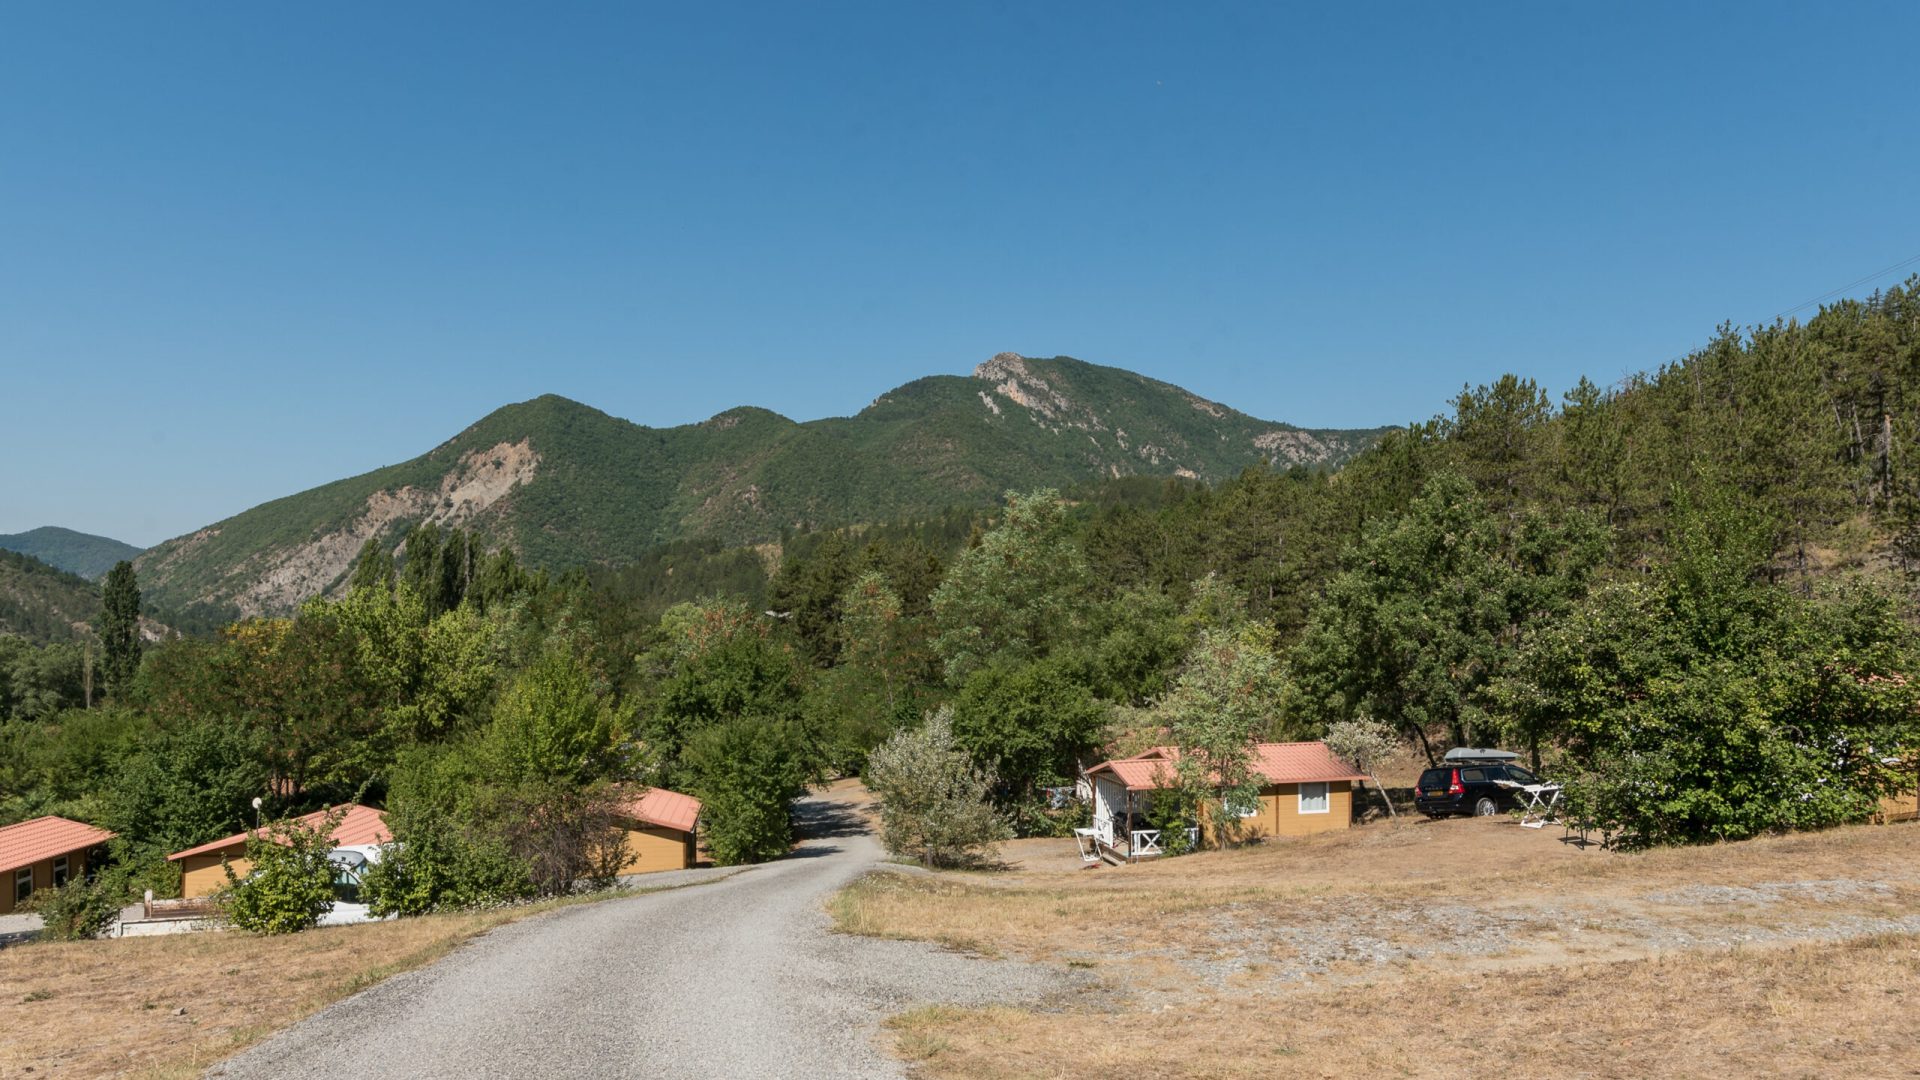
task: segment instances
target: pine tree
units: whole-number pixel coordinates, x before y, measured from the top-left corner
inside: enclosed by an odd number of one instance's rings
[[[103,651],[102,669],[107,693],[116,698],[125,695],[140,664],[139,623],[141,596],[132,562],[122,560],[113,567],[103,582],[103,605],[98,624]]]

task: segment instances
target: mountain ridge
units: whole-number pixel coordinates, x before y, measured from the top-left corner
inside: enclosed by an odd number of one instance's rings
[[[117,562],[136,558],[144,549],[110,537],[85,533],[58,526],[42,526],[21,533],[0,535],[0,549],[27,555],[56,568],[90,580],[100,580]]]
[[[1132,474],[1217,481],[1253,465],[1336,467],[1373,442],[1384,429],[1311,429],[1257,418],[1138,373],[1063,357],[1040,360],[1003,352],[964,375],[932,375],[894,387],[853,415],[799,422],[758,406],[738,405],[696,423],[654,429],[552,393],[502,406],[416,458],[277,499],[154,547],[139,562],[143,584],[161,601],[184,609],[206,605],[248,615],[288,610],[307,596],[337,588],[356,553],[369,538],[395,548],[407,527],[423,522],[466,528],[548,568],[629,562],[654,545],[692,537],[753,544],[777,537],[781,530],[891,520],[954,506],[990,504],[1008,490],[1073,484]]]
[[[100,607],[98,584],[29,554],[0,548],[0,636],[19,636],[38,643],[77,640],[86,635],[88,624]]]

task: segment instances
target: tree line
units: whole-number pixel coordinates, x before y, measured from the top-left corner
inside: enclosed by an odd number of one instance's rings
[[[617,793],[652,783],[702,797],[707,844],[721,862],[773,858],[791,843],[788,802],[815,779],[867,770],[872,753],[902,733],[930,731],[931,742],[881,755],[897,774],[963,754],[964,784],[989,791],[997,821],[1030,835],[1076,824],[1047,794],[1097,756],[1173,741],[1193,764],[1192,799],[1232,800],[1247,783],[1240,749],[1255,738],[1319,738],[1333,725],[1376,724],[1432,754],[1454,744],[1511,743],[1571,785],[1577,811],[1623,846],[1692,842],[1862,819],[1881,795],[1912,784],[1920,721],[1914,590],[1920,562],[1920,474],[1906,460],[1920,427],[1920,282],[1796,322],[1719,335],[1695,355],[1605,389],[1583,380],[1556,403],[1524,377],[1463,389],[1445,414],[1395,431],[1341,471],[1254,469],[1220,485],[1128,478],[1069,492],[1012,493],[1002,506],[889,525],[792,533],[759,550],[680,544],[645,565],[547,575],[459,530],[416,528],[396,556],[370,543],[338,598],[314,598],[291,617],[241,620],[208,637],[139,644],[90,710],[47,674],[63,662],[49,651],[0,644],[0,821],[58,812],[115,828],[126,881],[166,887],[165,853],[248,827],[255,795],[281,815],[355,798],[385,807],[403,847],[380,885],[392,910],[416,911],[564,890],[601,875]]]

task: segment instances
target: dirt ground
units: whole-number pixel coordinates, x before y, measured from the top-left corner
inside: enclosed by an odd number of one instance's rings
[[[842,778],[829,783],[814,792],[819,797],[849,807],[859,814],[868,825],[877,830],[879,824],[876,798],[858,778]]]
[[[1098,1076],[1136,1054],[1171,1055],[1157,1076],[1233,1076],[1279,1065],[1314,1075],[1423,1075],[1437,1070],[1413,1046],[1469,1048],[1458,1032],[1484,1030],[1517,1075],[1708,1075],[1722,1062],[1759,1075],[1816,1075],[1833,1065],[1835,1051],[1873,1066],[1853,1075],[1919,1075],[1920,987],[1920,826],[1861,827],[1702,848],[1629,855],[1565,843],[1559,829],[1525,830],[1506,819],[1400,820],[1324,836],[1119,868],[1082,869],[1071,841],[1017,841],[1004,848],[1004,873],[874,876],[837,900],[834,913],[850,931],[929,939],[986,954],[1047,960],[1100,973],[1100,989],[1048,1009],[988,1016],[936,1009],[896,1020],[897,1047],[927,1076]],[[1617,1053],[1613,1042],[1628,1037],[1674,1044],[1666,1057]]]

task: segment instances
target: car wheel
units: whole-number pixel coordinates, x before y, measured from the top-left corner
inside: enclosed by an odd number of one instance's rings
[[[1494,816],[1500,811],[1497,802],[1489,797],[1482,797],[1474,805],[1474,816]]]

